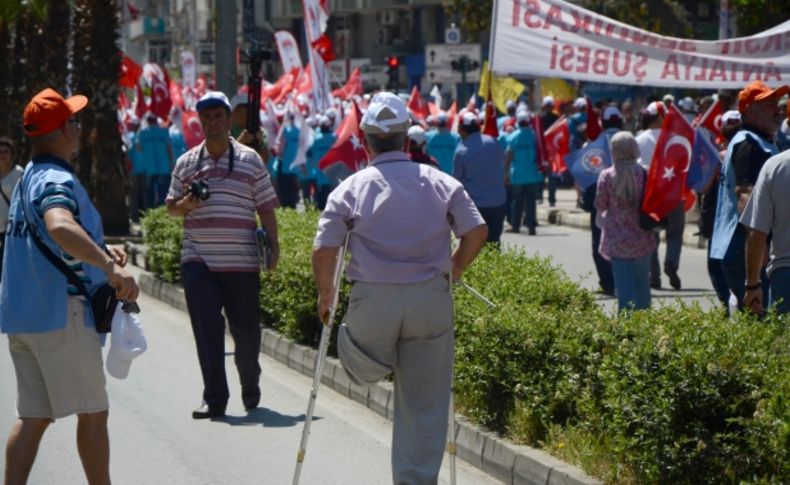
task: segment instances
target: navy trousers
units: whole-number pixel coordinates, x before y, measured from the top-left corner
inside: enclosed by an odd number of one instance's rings
[[[258,361],[261,342],[261,334],[259,300],[260,282],[258,272],[213,272],[204,263],[186,263],[181,266],[186,300],[196,344],[204,385],[203,400],[212,408],[224,408],[230,398],[225,370],[225,350],[224,343],[225,319],[221,313],[224,308],[235,347],[234,360],[239,374],[242,390],[242,398],[245,403],[260,397],[259,380],[261,369]]]

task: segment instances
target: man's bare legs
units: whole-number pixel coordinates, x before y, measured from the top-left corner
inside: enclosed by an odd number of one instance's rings
[[[77,444],[87,481],[91,485],[110,485],[110,479],[109,468],[110,450],[107,423],[108,419],[108,410],[96,413],[84,414],[78,414],[77,439]]]
[[[36,457],[40,442],[51,420],[47,418],[19,418],[13,427],[9,435],[6,448],[5,477],[4,481],[5,485],[22,485],[26,483]]]

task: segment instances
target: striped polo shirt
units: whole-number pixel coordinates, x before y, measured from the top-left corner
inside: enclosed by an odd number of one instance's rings
[[[210,196],[200,207],[185,215],[181,263],[198,262],[205,263],[211,271],[234,272],[258,272],[260,267],[255,236],[256,213],[268,213],[280,205],[272,185],[269,174],[259,155],[252,149],[229,138],[229,148],[216,162],[204,148],[205,142],[196,146],[179,157],[172,175],[169,192],[166,200],[168,204],[181,198],[188,192],[192,181],[204,180],[208,184]],[[233,171],[229,173],[229,156],[232,151],[234,159]]]

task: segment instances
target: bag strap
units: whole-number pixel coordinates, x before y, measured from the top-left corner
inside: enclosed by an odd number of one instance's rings
[[[27,214],[25,200],[25,195],[27,192],[25,177],[29,172],[25,172],[23,176],[21,190],[17,191],[22,212],[23,217],[29,228],[29,233],[34,243],[39,250],[51,264],[57,268],[67,279],[69,283],[76,287],[78,291],[91,302],[91,296],[84,283],[78,276],[61,258],[57,257],[41,238],[37,226],[28,219]]]
[[[8,207],[10,210],[10,205],[11,205],[9,197],[6,194],[2,189],[2,186],[0,186],[0,196],[1,194]]]

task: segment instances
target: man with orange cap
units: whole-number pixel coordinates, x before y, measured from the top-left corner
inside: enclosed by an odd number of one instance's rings
[[[739,309],[743,306],[745,292],[767,291],[767,281],[763,270],[760,277],[746,282],[745,246],[748,235],[748,229],[738,222],[765,162],[779,152],[774,139],[782,120],[782,113],[778,106],[779,99],[790,91],[787,85],[772,89],[761,81],[755,81],[744,88],[738,95],[738,109],[742,118],[742,127],[730,142],[723,160],[713,235],[711,241],[710,258],[722,260],[722,267],[729,289],[737,297]]]
[[[36,455],[40,441],[49,424],[56,419],[77,414],[77,443],[87,482],[93,484],[109,484],[109,439],[107,429],[108,405],[100,342],[86,292],[93,295],[97,288],[107,283],[114,287],[120,300],[134,301],[140,291],[133,277],[122,268],[128,259],[122,250],[104,246],[100,215],[68,162],[79,148],[80,124],[75,115],[87,105],[89,99],[79,95],[66,99],[52,89],[45,89],[34,97],[23,111],[24,129],[32,144],[32,158],[12,196],[4,258],[5,276],[0,284],[0,332],[8,334],[9,348],[17,378],[17,411],[19,417],[9,436],[6,451],[5,484],[26,483]],[[66,265],[72,270],[71,279],[61,269]]]

